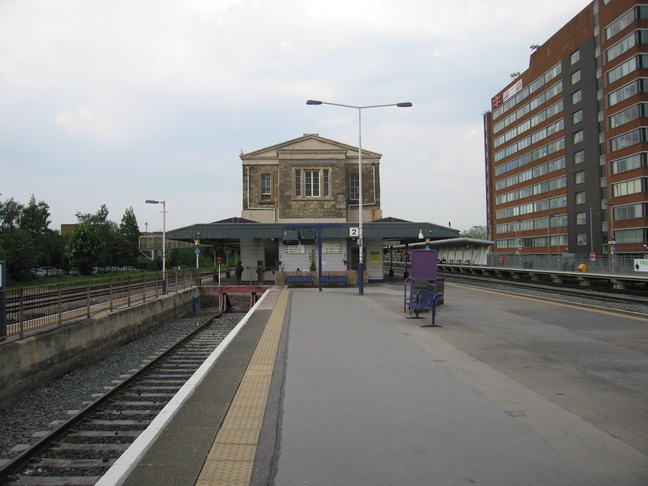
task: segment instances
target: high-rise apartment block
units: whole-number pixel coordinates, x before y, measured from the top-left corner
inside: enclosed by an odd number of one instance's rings
[[[609,255],[613,252],[642,258],[647,251],[648,231],[648,4],[632,0],[595,0],[542,45],[533,45],[528,70],[512,75],[513,81],[491,99],[491,111],[484,114],[488,229],[497,253]]]

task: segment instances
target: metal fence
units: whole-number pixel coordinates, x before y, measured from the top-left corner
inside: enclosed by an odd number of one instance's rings
[[[100,313],[126,308],[159,298],[165,293],[183,290],[200,284],[201,278],[212,278],[212,273],[200,274],[194,269],[167,272],[166,285],[163,284],[162,273],[156,273],[96,279],[71,283],[48,284],[14,289],[3,289],[6,300],[6,336],[22,338],[32,333],[60,326],[64,323],[76,320],[89,318]]]
[[[585,265],[588,272],[597,273],[614,274],[635,275],[648,277],[648,273],[638,272],[635,268],[635,257],[628,257],[623,255],[607,256],[598,256],[593,260],[588,256],[554,255],[517,255],[488,253],[487,258],[487,266],[514,268],[523,268],[543,270],[577,271],[580,265]]]

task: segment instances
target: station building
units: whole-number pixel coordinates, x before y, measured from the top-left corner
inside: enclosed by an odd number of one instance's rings
[[[495,241],[494,252],[500,253],[602,255],[622,254],[636,258],[645,256],[648,239],[648,5],[634,0],[595,0],[541,45],[534,45],[527,71],[512,74],[512,81],[491,98],[491,110],[484,114],[488,238]]]
[[[426,222],[413,222],[391,217],[383,217],[381,206],[380,179],[380,153],[362,149],[362,188],[359,187],[359,155],[358,148],[312,134],[306,134],[301,137],[241,155],[242,169],[242,216],[203,224],[197,224],[167,232],[168,239],[209,245],[238,247],[244,267],[256,273],[259,281],[277,280],[277,274],[317,272],[349,274],[349,283],[357,282],[359,251],[357,240],[359,215],[359,191],[362,190],[365,281],[380,281],[385,277],[383,248],[417,242],[456,238],[459,234],[458,230]],[[412,205],[422,203],[412,199]],[[435,213],[431,206],[430,215]]]

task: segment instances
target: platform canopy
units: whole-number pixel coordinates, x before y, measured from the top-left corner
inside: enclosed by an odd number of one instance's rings
[[[356,222],[329,223],[301,221],[297,223],[260,223],[240,218],[230,218],[225,220],[209,223],[196,224],[166,232],[167,239],[174,240],[192,242],[196,240],[205,241],[215,241],[219,244],[235,244],[244,239],[281,239],[285,230],[292,228],[321,228],[323,238],[350,238],[350,230],[358,226]],[[413,222],[392,218],[385,218],[378,220],[367,222],[363,225],[365,239],[380,238],[401,244],[428,240],[432,241],[459,237],[459,230],[425,222]]]

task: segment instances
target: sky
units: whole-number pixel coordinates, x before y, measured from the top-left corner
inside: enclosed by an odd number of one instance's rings
[[[386,107],[362,111],[362,148],[381,153],[382,216],[449,226],[463,231],[486,223],[483,112],[490,110],[490,99],[512,81],[510,74],[528,69],[531,44],[542,44],[588,4],[591,0],[545,0],[531,11],[529,0],[326,0],[0,0],[0,201],[11,199],[26,205],[32,197],[50,205],[50,229],[77,222],[76,214],[96,213],[103,204],[109,209],[108,219],[119,224],[125,211],[132,206],[141,231],[162,230],[161,206],[144,203],[148,199],[166,201],[166,230],[242,215],[242,171],[240,155],[312,133],[357,147],[358,143],[358,110],[332,106],[306,106],[308,98],[356,106],[412,102],[413,108]]]

